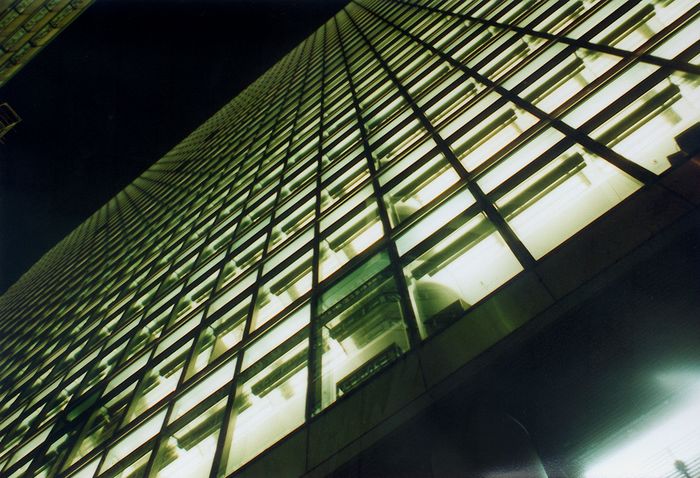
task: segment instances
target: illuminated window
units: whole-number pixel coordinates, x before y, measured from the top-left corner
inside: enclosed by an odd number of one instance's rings
[[[134,451],[140,446],[152,438],[159,432],[165,417],[165,410],[161,410],[149,418],[110,447],[100,469],[101,473],[107,470]]]
[[[221,400],[183,427],[170,434],[162,442],[154,463],[155,477],[185,476],[195,478],[205,478],[209,476],[215,453],[225,405],[225,400]]]
[[[266,274],[272,270],[273,270],[282,264],[300,250],[305,249],[310,242],[313,236],[313,228],[307,228],[307,230],[297,236],[294,240],[290,241],[283,247],[265,261],[263,268],[263,274]]]
[[[313,220],[315,213],[315,198],[311,198],[293,209],[288,216],[284,217],[278,224],[273,227],[271,237],[269,249],[271,251],[301,230]]]
[[[700,94],[698,93],[699,79],[692,80],[673,76],[665,80],[633,102],[594,131],[591,136],[610,147],[617,152],[657,174],[671,167],[667,157],[679,150],[674,138],[699,120]]]
[[[210,296],[218,276],[218,272],[214,272],[205,279],[184,294],[176,306],[174,312],[171,324],[177,323],[191,311],[195,310],[207,300]]]
[[[474,218],[453,220],[451,225],[446,228],[446,237],[408,264],[405,269],[410,295],[422,336],[427,336],[442,328],[463,315],[466,310],[523,269],[501,236],[483,214],[477,214]]]
[[[564,45],[554,45],[503,84],[508,88],[518,84],[529,75],[538,75],[520,94],[524,98],[546,112],[552,112],[617,63],[620,59],[611,55],[580,49],[562,61],[542,72],[545,64],[553,56],[564,50]]]
[[[175,351],[146,373],[140,384],[139,388],[135,394],[135,398],[127,415],[126,422],[127,423],[157,403],[176,388],[183,370],[186,357],[191,345],[191,341]]]
[[[324,212],[339,201],[344,198],[359,185],[363,183],[369,177],[367,163],[363,157],[340,161],[323,173],[322,180],[326,182],[326,178],[332,178],[324,187],[321,192],[321,210]],[[348,164],[352,164],[346,170],[339,174],[336,174],[347,166]]]
[[[399,297],[389,270],[383,268],[389,264],[385,252],[371,259],[323,294],[319,311],[319,320],[322,325],[323,352],[321,385],[322,389],[321,407],[325,407],[341,396],[351,391],[392,362],[408,350],[408,340]]]
[[[496,201],[498,209],[535,258],[539,258],[641,187],[639,183],[613,166],[580,147],[573,147],[532,175]]]
[[[24,443],[14,454],[8,463],[8,466],[10,466],[23,458],[41,444],[47,439],[51,431],[53,426],[49,426],[44,429],[27,440]]]
[[[236,365],[236,358],[234,357],[207,375],[194,385],[179,395],[174,404],[172,413],[170,418],[170,422],[174,421],[198,405],[230,381],[233,376]]]
[[[598,113],[611,103],[658,69],[657,66],[644,63],[637,63],[620,74],[598,91],[581,102],[563,117],[564,121],[575,127],[579,127]]]
[[[253,324],[251,330],[255,330],[270,320],[311,289],[311,261],[312,251],[308,251],[277,274],[260,287],[253,315]]]
[[[308,332],[302,334],[298,333],[278,345],[271,351],[252,364],[240,375],[231,418],[227,449],[225,449],[219,476],[227,475],[242,465],[303,423],[306,404],[308,340]]]
[[[230,260],[224,266],[221,282],[225,286],[238,278],[261,258],[266,237],[263,235],[252,242],[241,251],[237,250],[237,242],[233,247],[235,252]]]
[[[240,343],[243,336],[251,298],[248,297],[224,312],[221,316],[201,331],[190,366],[187,373],[188,378],[202,370],[225,352]]]
[[[411,151],[427,137],[427,132],[421,127],[420,123],[416,118],[410,121],[397,132],[392,135],[380,144],[373,145],[375,157],[379,162],[380,166],[400,158]]]
[[[88,420],[76,445],[66,464],[65,468],[75,463],[90,452],[97,446],[112,436],[119,426],[125,414],[129,404],[131,396],[136,387],[135,382],[124,389],[111,399],[104,405],[95,410]]]
[[[421,166],[403,180],[390,189],[385,198],[386,205],[392,226],[396,226],[439,196],[459,180],[459,176],[440,154],[439,156],[428,161],[421,162]]]
[[[549,153],[555,146],[560,144],[566,136],[555,129],[549,128],[522,145],[500,160],[491,165],[482,176],[478,177],[477,182],[484,192],[489,192],[505,181],[513,177],[516,173],[535,161],[541,156]]]
[[[112,369],[117,363],[122,351],[126,347],[127,343],[123,342],[120,346],[116,347],[113,351],[104,357],[99,362],[89,373],[86,378],[85,384],[83,388],[86,390],[106,377]]]
[[[627,11],[614,23],[592,38],[592,42],[613,46],[626,50],[633,51],[652,37],[658,29],[659,24],[656,20],[656,14],[654,6],[649,3],[643,2],[632,7]]]
[[[469,192],[463,190],[453,195],[447,199],[423,216],[396,239],[396,245],[401,256],[410,250],[440,228],[448,224],[463,211],[469,206],[474,203],[474,199]]]
[[[527,113],[510,104],[506,104],[493,112],[478,125],[453,142],[451,147],[457,157],[468,171],[472,171],[512,141],[520,136],[523,131],[535,124],[537,120],[534,116]]]
[[[384,233],[379,217],[377,204],[373,203],[356,211],[322,241],[320,247],[320,280],[325,279],[355,256],[359,254],[380,239]]]

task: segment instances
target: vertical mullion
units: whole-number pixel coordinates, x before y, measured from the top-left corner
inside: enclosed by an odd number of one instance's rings
[[[320,266],[320,226],[321,204],[321,190],[323,162],[322,160],[324,147],[323,143],[325,127],[324,119],[325,107],[326,69],[327,41],[327,25],[322,26],[323,34],[321,60],[321,84],[320,88],[319,135],[317,158],[315,204],[315,215],[313,225],[312,285],[310,300],[309,352],[305,420],[308,421],[316,411],[316,404],[320,402],[321,397],[322,353],[322,346],[321,327],[318,321],[318,305],[320,294],[319,288]]]
[[[166,414],[160,433],[156,435],[151,448],[151,454],[145,468],[145,476],[154,476],[157,471],[155,468],[155,463],[161,444],[167,438],[165,431],[168,426],[168,422],[172,414],[174,405],[174,400],[169,402],[165,406]],[[197,341],[194,339],[186,356],[186,360],[183,367],[183,371],[177,386],[176,385],[175,394],[184,381],[188,362],[192,357],[197,346]],[[217,273],[214,289],[209,293],[213,295],[216,288],[216,284],[222,275],[223,265]],[[193,338],[198,336],[204,322],[203,321],[193,330]],[[222,261],[222,265],[227,260],[230,253],[231,253],[229,244],[227,253]],[[256,177],[262,166],[263,156],[257,166]],[[175,300],[179,300],[186,291],[184,287],[183,290],[177,296]],[[200,214],[207,205],[206,202],[200,206]],[[243,168],[242,167],[237,171],[236,178],[240,175]],[[150,366],[153,359],[153,355],[146,366],[146,367]],[[270,143],[272,136],[266,141],[266,147]],[[239,220],[235,231],[237,231],[240,226],[240,222]],[[248,198],[252,193],[252,186],[249,190]],[[174,265],[173,263],[168,272],[172,272]],[[205,306],[206,310],[210,307],[208,302]],[[206,247],[206,242],[205,240],[201,248]],[[216,456],[219,452],[218,448],[217,450],[214,461],[216,461]],[[196,225],[196,220],[192,227],[193,229]],[[138,393],[138,387],[134,394]],[[260,131],[255,133],[257,138],[257,136]],[[186,241],[183,241],[183,248]],[[239,361],[237,361],[237,368],[239,364]],[[267,112],[264,114],[267,116]]]
[[[274,216],[286,170],[295,129],[299,114],[299,109],[308,77],[309,67],[306,63],[302,83],[290,133],[290,140],[285,153],[283,169],[280,175],[279,184],[275,187],[276,195],[272,211],[272,218],[269,225],[265,229],[267,236],[264,242],[263,251],[258,263],[257,277],[247,313],[246,324],[241,342],[240,352],[236,364],[233,379],[228,387],[227,401],[223,415],[223,419],[217,442],[217,446],[209,478],[215,478],[220,475],[220,469],[227,464],[226,450],[230,448],[233,438],[233,431],[236,419],[234,408],[236,398],[240,390],[239,377],[242,367],[242,361],[244,346],[250,335],[250,330],[264,265],[267,255],[272,228],[274,224]],[[313,40],[307,40],[299,53],[292,78],[296,79],[297,72],[304,61],[306,48],[310,44],[312,48],[308,55],[311,56],[313,49]],[[288,86],[283,100],[280,105],[272,132],[274,133],[275,129],[281,118],[282,111],[286,105],[290,92],[297,83]],[[266,142],[265,151],[274,139],[272,133]],[[262,163],[256,173],[256,177],[262,167]],[[263,154],[261,161],[265,159]]]
[[[453,167],[476,201],[479,206],[496,228],[524,268],[531,268],[535,262],[534,258],[486,196],[479,186],[472,179],[464,167],[449,147],[447,143],[436,130],[427,118],[425,114],[398,79],[386,62],[379,54],[366,36],[359,28],[346,7],[346,13],[350,21],[376,59],[381,65],[385,72],[406,102],[410,105],[415,115],[437,145],[439,150]]]
[[[366,161],[369,169],[374,198],[376,202],[385,237],[390,237],[392,228],[388,216],[378,180],[377,173],[374,163],[372,150],[370,146],[355,87],[349,66],[341,31],[335,18],[338,35],[341,55],[349,86],[355,113],[355,120],[359,126]],[[416,318],[410,305],[410,297],[406,280],[401,265],[398,250],[393,240],[386,240],[386,248],[390,258],[392,273],[396,283],[404,315],[403,319],[408,331],[409,342],[412,348],[416,348],[420,342],[420,335],[418,330]]]
[[[42,430],[49,426],[53,426],[46,439],[29,454],[23,458],[23,461],[29,460],[30,464],[25,473],[30,474],[41,466],[41,463],[33,458],[37,456],[44,456],[49,447],[66,431],[65,416],[73,397],[65,407],[52,418],[54,425],[50,425],[50,422],[43,425]],[[16,422],[23,419],[35,409],[40,406],[44,414],[49,411],[43,409],[48,403],[52,402],[55,395],[49,393],[42,401],[30,408],[29,405],[22,414],[16,418]],[[88,372],[98,363],[104,352],[105,343],[102,343],[102,349],[96,358],[93,364],[86,364],[86,371],[77,389],[79,392],[82,385],[88,377]],[[64,388],[63,385],[69,385],[72,377],[69,373],[70,366],[68,367],[55,392],[56,393]],[[115,206],[116,211],[113,213],[120,227],[120,231],[124,230],[123,226],[124,222],[120,208]],[[108,256],[111,250],[108,246],[114,242],[119,245],[120,241],[108,241],[108,234],[105,236],[103,250]],[[41,392],[41,389],[25,399],[28,403],[36,394]],[[79,432],[69,441],[72,442],[80,436]],[[109,219],[109,206],[113,201],[109,201],[106,211]],[[109,220],[106,221],[106,230],[109,231]],[[105,297],[100,302],[101,305],[109,297]],[[102,322],[107,323],[108,317],[105,317]],[[41,412],[37,417],[37,421],[42,416]],[[79,375],[80,371],[75,374]],[[21,442],[16,445],[21,445]],[[98,327],[102,326],[102,323]]]
[[[495,91],[500,95],[552,127],[596,154],[627,174],[643,184],[649,184],[655,181],[657,176],[638,164],[624,157],[610,148],[594,140],[586,133],[567,124],[563,121],[543,111],[504,87],[480,74],[472,68],[466,66],[460,62],[407,31],[389,20],[366,7],[358,3],[362,8],[419,44],[425,49],[438,56],[462,72],[465,77],[473,79]],[[666,77],[659,74],[659,81]]]
[[[613,55],[626,59],[634,59],[666,68],[670,68],[694,74],[700,74],[700,67],[692,64],[664,58],[647,53],[653,46],[632,52],[614,47],[585,40],[570,38],[562,35],[536,30],[527,26],[522,27],[517,25],[502,23],[494,20],[456,13],[438,7],[405,0],[394,0],[398,3],[408,6],[440,14],[444,16],[452,16],[459,19],[471,21],[485,25],[492,26],[548,40],[559,42],[567,45],[573,50],[584,48],[594,51]],[[689,10],[690,17],[697,15],[698,5]],[[598,11],[594,6],[590,11]],[[603,7],[602,3],[596,7]],[[588,18],[588,14],[583,18]]]

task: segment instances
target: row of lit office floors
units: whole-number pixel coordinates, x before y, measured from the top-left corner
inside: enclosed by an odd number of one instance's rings
[[[459,385],[439,400],[345,463],[330,475],[334,478],[377,477],[437,477],[441,476],[494,477],[681,478],[700,477],[700,287],[700,214],[692,214],[646,244],[608,270],[580,294],[587,297],[553,319],[512,335],[473,362]]]

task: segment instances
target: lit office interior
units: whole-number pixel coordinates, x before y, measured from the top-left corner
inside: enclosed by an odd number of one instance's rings
[[[324,413],[407,354],[460,320],[469,320],[470,310],[527,271],[568,239],[684,161],[675,139],[700,120],[700,9],[694,1],[414,1],[357,0],[343,10],[63,240],[0,299],[0,471],[3,476],[120,477],[229,476],[307,422]],[[603,476],[630,460],[624,445],[591,462],[588,476]],[[673,415],[688,427],[685,442],[700,443],[700,429]],[[669,445],[639,436],[646,455]]]

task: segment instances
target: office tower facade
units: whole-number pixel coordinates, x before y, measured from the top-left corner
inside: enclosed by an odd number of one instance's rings
[[[26,64],[47,44],[54,38],[91,4],[93,0],[49,0],[45,1],[31,0],[5,0],[0,3],[0,87],[4,84]]]
[[[525,341],[585,302],[619,264],[636,263],[640,249],[651,250],[654,239],[692,230],[699,201],[696,125],[700,116],[698,5],[691,1],[411,1],[359,0],[346,7],[51,250],[1,298],[0,468],[4,476],[120,477],[143,476],[276,476],[383,473],[366,453],[385,450],[386,471],[439,476],[472,466],[483,471],[499,461],[490,442],[506,444],[511,465],[534,476],[552,473],[533,445],[538,436],[514,431],[511,414],[490,410],[463,422],[458,412],[452,419],[462,430],[484,433],[478,417],[487,417],[492,440],[461,447],[464,440],[441,435],[450,445],[429,447],[417,435],[396,433],[430,418],[429,410],[472,408],[462,390],[472,384],[474,367],[486,368],[511,345]],[[697,427],[684,435],[686,441],[697,438]],[[450,419],[435,428],[450,431]]]

